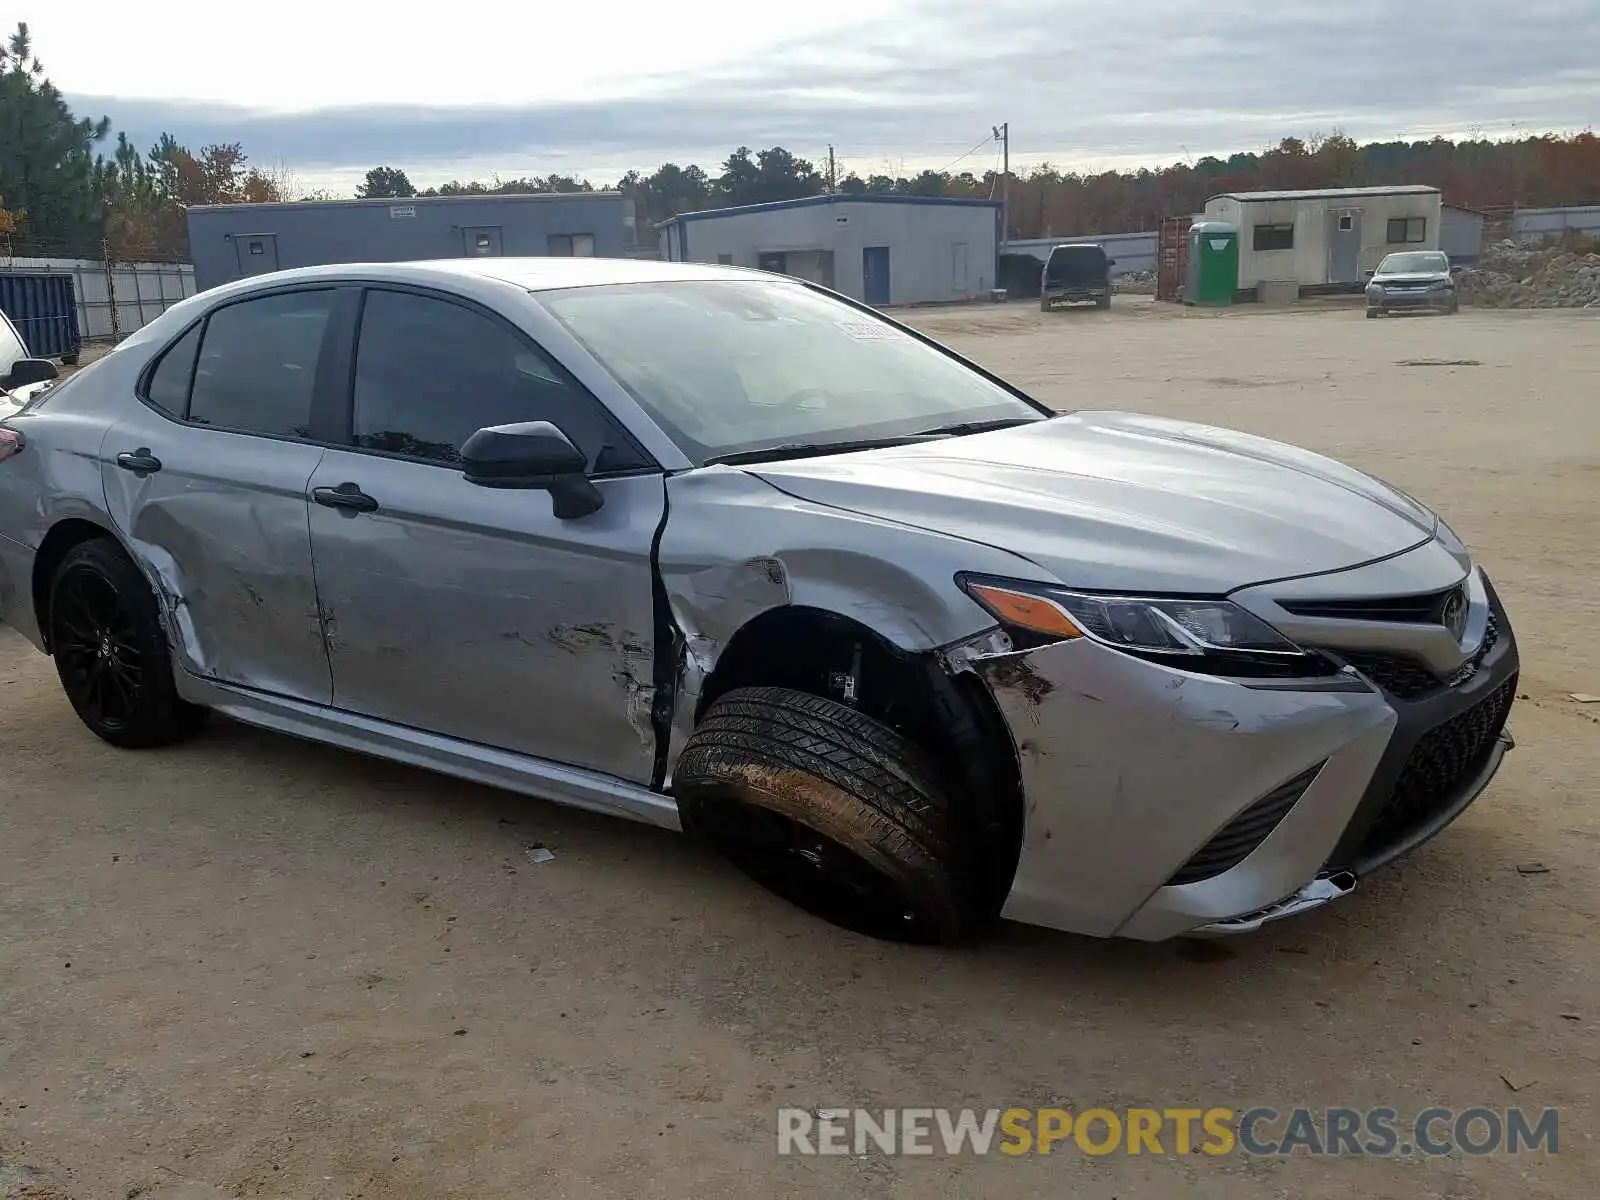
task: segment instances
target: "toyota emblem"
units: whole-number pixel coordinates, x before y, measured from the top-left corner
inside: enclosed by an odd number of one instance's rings
[[[1441,622],[1453,637],[1460,643],[1465,631],[1467,608],[1466,598],[1463,589],[1457,588],[1450,593],[1445,600],[1441,613]]]

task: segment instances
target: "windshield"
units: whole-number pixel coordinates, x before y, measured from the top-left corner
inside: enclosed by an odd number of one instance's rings
[[[1095,245],[1060,246],[1053,249],[1047,265],[1049,275],[1070,278],[1082,277],[1089,278],[1104,274],[1107,268],[1107,257],[1103,248]]]
[[[796,284],[755,279],[729,279],[587,287],[539,293],[537,298],[599,361],[695,462],[780,446],[829,444],[901,437],[952,424],[1045,419],[1046,413],[895,326]]]
[[[1449,266],[1447,256],[1441,252],[1406,252],[1388,255],[1381,262],[1378,270],[1379,274],[1435,273],[1447,271]]]

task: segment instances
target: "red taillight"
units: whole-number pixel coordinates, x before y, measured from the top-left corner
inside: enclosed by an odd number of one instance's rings
[[[22,434],[12,430],[0,427],[0,463],[16,455],[22,451],[25,445]]]

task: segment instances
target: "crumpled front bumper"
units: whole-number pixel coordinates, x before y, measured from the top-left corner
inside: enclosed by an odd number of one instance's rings
[[[1395,793],[1459,726],[1510,699],[1518,668],[1516,644],[1502,613],[1499,639],[1470,679],[1414,702],[1402,700],[1349,673],[1326,681],[1233,681],[1183,673],[1081,639],[1023,652],[979,655],[968,660],[987,686],[1014,736],[1027,806],[1021,853],[1004,917],[1089,935],[1159,940],[1178,935],[1240,933],[1340,898],[1353,888],[1361,874],[1429,839],[1456,818],[1490,782],[1512,740],[1502,727],[1432,807],[1398,830],[1382,823]],[[1313,776],[1286,812],[1236,865],[1192,882],[1171,881],[1237,817],[1287,781]]]
[[[1367,295],[1367,307],[1386,313],[1405,312],[1447,312],[1457,301],[1457,292],[1447,291],[1387,292],[1380,296]]]

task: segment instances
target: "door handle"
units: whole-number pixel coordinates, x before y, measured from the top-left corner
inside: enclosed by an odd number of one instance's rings
[[[318,487],[313,489],[313,499],[320,505],[345,511],[350,513],[369,512],[377,510],[379,506],[375,499],[361,491],[359,485],[352,482],[344,482],[334,488]]]
[[[117,453],[115,460],[117,466],[141,476],[160,471],[163,463],[152,454],[148,447],[141,447],[134,451]]]

